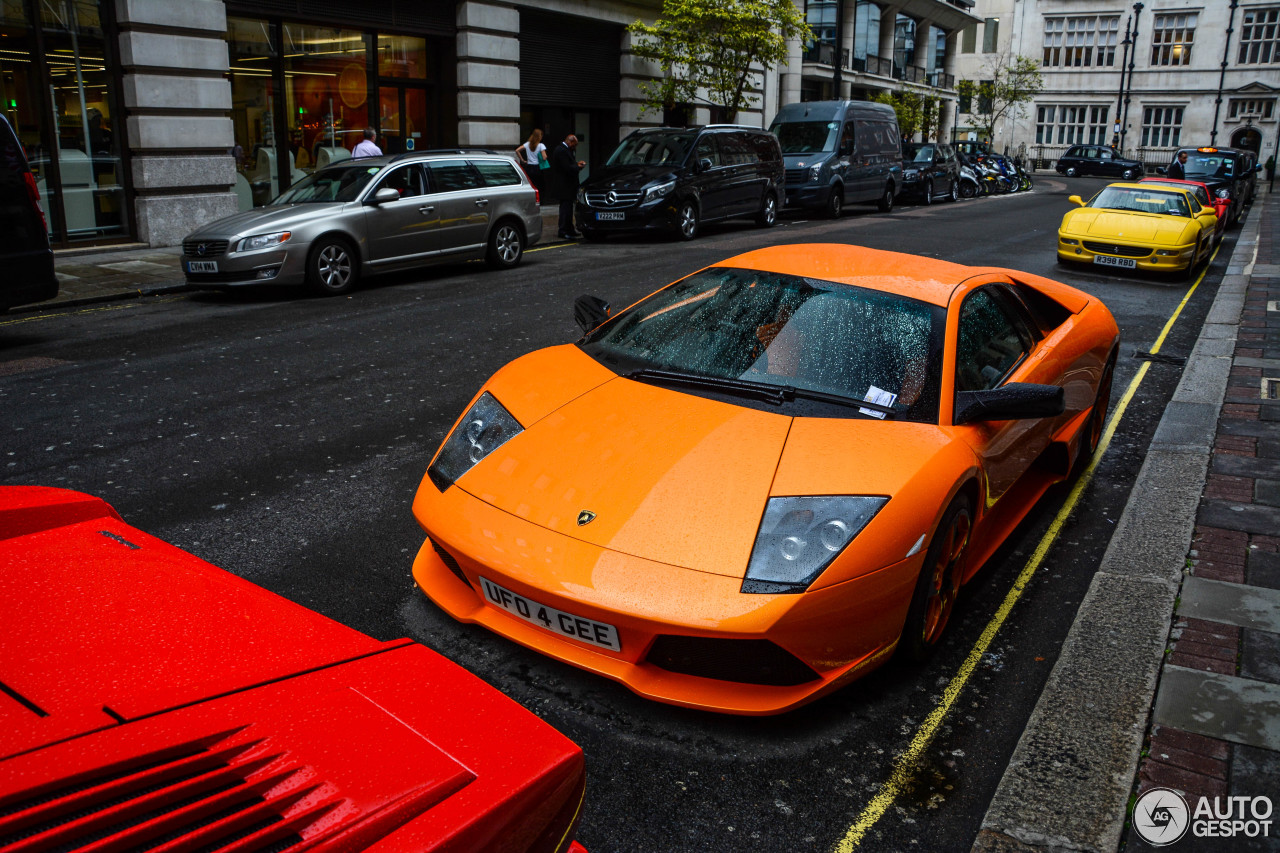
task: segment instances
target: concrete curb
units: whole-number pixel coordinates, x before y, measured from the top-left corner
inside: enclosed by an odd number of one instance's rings
[[[71,308],[158,295],[180,292],[195,291],[185,281],[180,283],[158,285],[151,287],[123,289],[82,297],[64,300],[57,300],[15,307],[7,312],[10,316]]]
[[[1227,271],[1174,394],[1163,415],[1121,517],[1048,680],[987,811],[973,851],[1089,851],[1111,853],[1118,848],[1179,591],[1225,393],[1252,260],[1258,240],[1262,203],[1260,199],[1237,240]]]

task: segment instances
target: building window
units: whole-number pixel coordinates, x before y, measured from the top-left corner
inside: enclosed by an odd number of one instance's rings
[[[965,54],[972,54],[976,52],[977,30],[977,24],[973,23],[962,30],[961,41],[961,52]]]
[[[995,53],[998,49],[998,36],[999,18],[986,18],[984,22],[983,35],[983,53]]]
[[[805,6],[806,20],[815,36],[815,44],[835,46],[837,40],[836,26],[837,12],[837,0],[806,0]]]
[[[1255,98],[1253,99],[1231,99],[1229,107],[1229,118],[1242,120],[1249,118],[1265,120],[1273,119],[1276,100],[1272,98],[1268,99]]]
[[[1155,14],[1153,28],[1151,62],[1152,66],[1180,66],[1189,64],[1197,17],[1197,13],[1181,13],[1177,14]]]
[[[1243,13],[1238,61],[1241,64],[1257,64],[1280,63],[1280,7],[1266,9],[1245,9]]]
[[[1105,144],[1110,106],[1076,105],[1044,105],[1037,107],[1036,130],[1036,144],[1045,145]]]
[[[1143,123],[1140,143],[1142,147],[1177,147],[1180,143],[1180,134],[1183,117],[1183,107],[1145,107],[1143,113]]]
[[[1114,67],[1118,34],[1119,16],[1082,16],[1076,17],[1046,18],[1042,64],[1046,67]]]

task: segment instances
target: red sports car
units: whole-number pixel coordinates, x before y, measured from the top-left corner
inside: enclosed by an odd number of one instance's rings
[[[380,642],[276,596],[124,523],[108,504],[84,494],[51,488],[12,487],[0,489],[0,620],[4,629],[0,685],[0,850],[18,851],[404,851],[521,851],[525,853],[586,853],[572,838],[584,795],[582,750],[523,708],[439,655],[408,640]]]

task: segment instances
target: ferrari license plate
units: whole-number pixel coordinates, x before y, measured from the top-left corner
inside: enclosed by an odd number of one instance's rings
[[[489,603],[514,615],[525,621],[557,634],[616,652],[622,651],[615,626],[567,613],[524,597],[481,577],[480,581],[486,599]]]
[[[1129,258],[1116,257],[1101,255],[1095,255],[1093,259],[1093,264],[1131,269],[1136,268],[1136,260]]]
[[[596,217],[598,221],[624,221],[626,214],[623,212],[597,212]]]
[[[187,261],[187,272],[192,273],[217,273],[219,268],[216,261]]]

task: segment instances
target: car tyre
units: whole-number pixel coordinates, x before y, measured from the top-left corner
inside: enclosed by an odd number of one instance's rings
[[[1078,176],[1079,172],[1077,168],[1073,166],[1069,166],[1065,169],[1064,173],[1066,177],[1073,178]]]
[[[1123,174],[1123,178],[1128,181],[1134,180],[1138,175],[1138,169],[1130,168],[1125,170]]]
[[[928,660],[938,648],[958,596],[960,584],[963,577],[973,521],[971,503],[967,495],[959,494],[952,502],[943,515],[926,552],[924,561],[911,601],[898,647],[898,653],[911,662],[922,663]]]
[[[843,209],[843,196],[842,191],[838,188],[833,188],[830,193],[824,209],[825,218],[837,219],[841,216]]]
[[[932,182],[931,178],[925,182],[922,194],[921,204],[925,206],[931,206],[934,201],[934,195]]]
[[[772,192],[768,192],[763,200],[761,209],[757,215],[756,220],[757,224],[763,227],[771,227],[776,224],[778,216],[778,203],[777,198]]]
[[[1199,257],[1201,250],[1201,242],[1198,237],[1192,254],[1185,269],[1178,272],[1178,277],[1185,281],[1189,281],[1193,279],[1195,275],[1195,271],[1198,265]]]
[[[492,268],[507,269],[517,266],[522,259],[525,243],[523,232],[514,221],[505,220],[498,223],[490,235],[485,259]]]
[[[308,255],[306,281],[311,290],[321,295],[330,296],[342,295],[350,291],[356,285],[359,275],[358,262],[348,242],[338,237],[324,237],[314,243]]]
[[[877,204],[879,211],[887,213],[892,211],[894,204],[894,195],[892,183],[887,183],[883,193]]]
[[[949,194],[945,197],[948,202],[956,202],[959,198],[959,188],[957,180],[953,179],[950,184]]]
[[[1118,348],[1112,350],[1103,370],[1093,406],[1080,439],[1081,443],[1076,462],[1076,474],[1079,475],[1095,456],[1100,445],[1109,412],[1114,370],[1118,357]]]
[[[967,182],[963,182],[960,187],[960,193],[963,198],[967,199],[971,199],[977,196],[980,193],[978,187]]]
[[[686,200],[679,208],[677,231],[678,238],[684,241],[691,241],[696,237],[699,229],[699,214],[697,206],[692,200]]]

